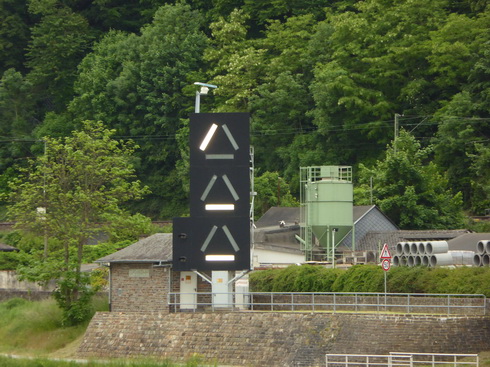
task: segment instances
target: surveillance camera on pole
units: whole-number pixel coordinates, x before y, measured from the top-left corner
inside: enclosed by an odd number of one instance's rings
[[[218,87],[215,85],[199,82],[195,82],[194,85],[196,85],[200,86],[200,90],[196,92],[195,112],[195,113],[199,113],[200,111],[200,96],[203,95],[207,95],[209,91],[210,88],[215,89]]]

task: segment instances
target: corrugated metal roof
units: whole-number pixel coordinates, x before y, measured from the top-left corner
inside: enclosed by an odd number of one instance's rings
[[[100,263],[117,263],[146,262],[151,263],[168,262],[172,262],[172,234],[168,233],[158,233],[141,240],[117,252],[99,259],[95,262]]]

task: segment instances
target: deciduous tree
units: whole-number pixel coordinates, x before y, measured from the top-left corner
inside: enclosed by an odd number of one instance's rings
[[[80,272],[84,248],[92,238],[106,227],[120,223],[120,218],[129,215],[120,205],[127,201],[140,198],[148,191],[134,177],[134,169],[131,163],[131,157],[135,147],[130,143],[124,143],[111,138],[115,130],[109,130],[100,123],[85,122],[82,130],[73,132],[73,136],[63,139],[45,138],[47,149],[45,154],[37,158],[24,172],[23,176],[11,183],[13,191],[9,211],[11,218],[16,220],[18,226],[53,239],[55,244],[60,244],[47,252],[45,247],[43,260],[34,259],[32,266],[24,270],[24,275],[31,280],[44,281],[51,279],[58,279],[57,300],[64,311],[66,324],[75,324],[85,320],[89,314],[87,306],[92,291],[87,286],[87,278]]]
[[[377,162],[373,169],[360,164],[360,184],[355,191],[355,200],[358,206],[370,204],[369,198],[371,193],[370,181],[372,177],[372,190],[373,204],[378,205],[383,212],[403,229],[453,229],[462,227],[462,193],[453,194],[449,187],[447,178],[438,171],[438,167],[432,162],[427,160],[430,150],[429,148],[422,149],[419,142],[407,132],[402,130],[398,139],[387,149],[385,159]],[[392,148],[396,144],[396,151]]]

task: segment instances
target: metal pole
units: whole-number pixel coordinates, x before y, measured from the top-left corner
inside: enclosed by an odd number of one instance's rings
[[[386,312],[387,296],[387,271],[382,270],[384,271],[384,290],[385,296],[384,294],[385,302],[385,310]]]
[[[399,122],[398,118],[402,115],[396,113],[394,116],[394,139],[393,144],[394,152],[396,155],[396,141],[399,134]]]
[[[372,206],[373,200],[373,176],[371,176],[370,179],[370,203]]]
[[[195,107],[195,113],[200,113],[200,92],[198,91],[196,92]]]
[[[48,252],[48,239],[47,218],[47,214],[46,193],[46,171],[44,168],[43,179],[43,198],[45,210],[44,216],[44,247],[43,258],[47,260]],[[47,142],[48,141],[44,140],[44,154],[46,161],[46,165],[48,164],[47,157]]]

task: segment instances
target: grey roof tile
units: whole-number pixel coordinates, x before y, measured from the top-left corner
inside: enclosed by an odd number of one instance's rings
[[[141,240],[117,252],[99,259],[95,262],[100,263],[117,263],[146,262],[150,263],[161,262],[172,262],[172,234],[168,233],[158,233]]]

